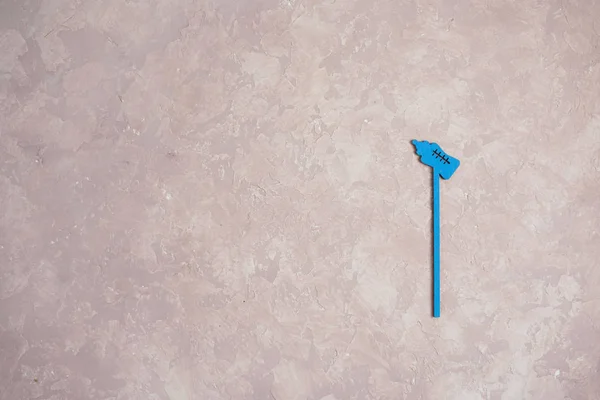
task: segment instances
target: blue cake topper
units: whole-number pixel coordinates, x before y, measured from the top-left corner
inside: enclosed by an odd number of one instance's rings
[[[452,176],[460,164],[459,160],[446,154],[438,144],[425,141],[412,140],[412,143],[415,147],[416,152],[420,157],[420,161],[426,165],[432,167],[433,193],[433,317],[440,317],[440,221],[439,178],[448,179]]]

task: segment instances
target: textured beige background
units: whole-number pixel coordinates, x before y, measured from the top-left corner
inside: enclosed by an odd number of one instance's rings
[[[209,2],[190,0],[0,0],[0,398],[8,400],[192,400],[249,399],[262,400],[441,399],[464,400],[565,400],[600,399],[600,172],[600,1],[229,0]],[[430,318],[430,174],[418,161],[408,140],[414,138],[434,140],[463,162],[455,177],[442,184],[443,307],[441,320]]]

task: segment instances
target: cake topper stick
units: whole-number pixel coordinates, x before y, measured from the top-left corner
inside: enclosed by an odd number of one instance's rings
[[[460,164],[459,160],[448,155],[444,152],[438,144],[425,141],[412,140],[412,144],[415,146],[416,152],[420,157],[420,161],[426,165],[432,167],[433,191],[433,317],[440,317],[440,229],[439,178],[448,179],[452,176]]]

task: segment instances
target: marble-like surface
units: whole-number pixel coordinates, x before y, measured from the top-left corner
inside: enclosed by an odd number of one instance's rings
[[[596,0],[213,0],[0,0],[0,398],[8,400],[209,400],[232,399],[279,400],[423,399],[440,400],[600,400],[600,2]],[[463,163],[451,180],[442,182],[442,319],[431,319],[431,228],[429,170],[418,162],[409,139],[434,140]]]

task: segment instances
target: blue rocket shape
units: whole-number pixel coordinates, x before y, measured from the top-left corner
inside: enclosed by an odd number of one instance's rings
[[[459,160],[445,153],[438,144],[425,141],[412,140],[411,143],[415,146],[416,152],[420,157],[421,162],[433,168],[435,172],[439,174],[444,179],[449,179],[454,173],[460,164]]]

